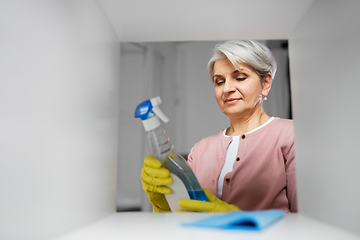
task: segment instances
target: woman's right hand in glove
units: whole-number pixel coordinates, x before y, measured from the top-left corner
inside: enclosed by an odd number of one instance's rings
[[[172,184],[172,179],[170,176],[170,172],[166,169],[161,166],[161,162],[155,158],[151,156],[147,156],[144,160],[144,164],[141,171],[141,176],[142,186],[144,190],[148,195],[150,201],[153,206],[153,212],[171,212],[170,208],[164,194],[170,194],[172,190],[168,187],[164,185]]]

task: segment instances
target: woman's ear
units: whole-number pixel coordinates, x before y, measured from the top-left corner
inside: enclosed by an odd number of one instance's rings
[[[272,77],[271,73],[269,73],[265,75],[263,79],[262,86],[262,94],[263,96],[267,96],[271,88],[272,84]]]

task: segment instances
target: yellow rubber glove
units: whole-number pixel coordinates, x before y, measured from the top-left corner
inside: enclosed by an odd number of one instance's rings
[[[172,179],[170,176],[170,171],[162,167],[160,161],[151,156],[147,156],[144,160],[144,164],[141,171],[141,176],[142,186],[144,190],[148,195],[150,201],[153,206],[153,212],[171,212],[170,208],[164,194],[170,194],[172,190],[168,187],[164,185],[172,184]]]
[[[239,211],[240,209],[236,206],[222,201],[212,194],[209,190],[205,189],[204,190],[204,191],[209,201],[210,202],[206,202],[195,200],[180,200],[179,202],[179,206],[188,210],[181,210],[176,212],[190,212],[194,211],[201,212],[222,212]]]

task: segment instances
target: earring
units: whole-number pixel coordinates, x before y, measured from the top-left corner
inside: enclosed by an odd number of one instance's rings
[[[266,95],[265,97],[264,95],[263,100],[266,101],[267,99]]]

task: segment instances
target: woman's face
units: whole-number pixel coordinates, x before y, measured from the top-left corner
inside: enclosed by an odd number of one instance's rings
[[[227,58],[216,61],[214,65],[214,74],[213,78],[215,86],[215,97],[222,112],[230,118],[234,117],[245,118],[251,117],[257,111],[261,111],[262,96],[267,96],[271,86],[271,80],[272,82],[271,74],[266,75],[262,84],[260,77],[249,67],[245,64],[239,62],[239,70],[233,66]]]

